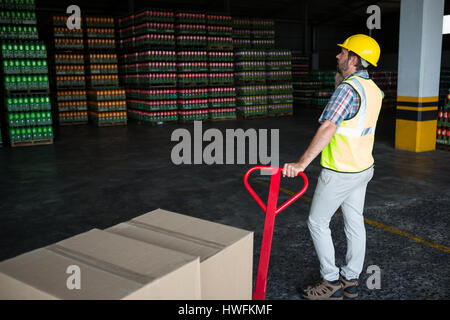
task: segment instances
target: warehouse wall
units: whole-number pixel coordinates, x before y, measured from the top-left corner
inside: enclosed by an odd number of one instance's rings
[[[305,31],[304,24],[300,23],[275,21],[275,44],[277,48],[286,49],[305,52]]]

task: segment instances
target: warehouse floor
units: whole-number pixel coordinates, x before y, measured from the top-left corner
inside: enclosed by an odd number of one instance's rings
[[[95,228],[106,228],[160,207],[169,210],[249,230],[255,231],[254,280],[256,275],[264,218],[261,210],[244,188],[242,176],[250,165],[188,165],[174,166],[169,155],[175,143],[170,141],[171,134],[179,125],[151,127],[131,123],[126,127],[97,128],[93,126],[61,127],[56,143],[51,146],[13,149],[7,148],[0,149],[0,165],[2,169],[0,185],[0,261]],[[418,153],[396,150],[392,147],[395,122],[392,111],[384,111],[379,123],[374,154],[376,162],[375,176],[368,188],[365,211],[367,236],[367,251],[364,269],[360,279],[360,299],[450,299],[450,240],[449,173],[450,153],[443,151]],[[319,276],[318,262],[306,224],[310,202],[320,169],[317,158],[306,171],[311,184],[305,195],[277,217],[275,227],[267,291],[267,299],[300,299],[295,288],[316,282]],[[280,165],[297,160],[313,136],[320,111],[297,109],[295,117],[239,121],[205,123],[202,128],[280,128]],[[343,264],[346,246],[342,215],[336,213],[331,224],[338,266]],[[365,283],[370,275],[366,271],[372,264],[381,268],[381,289],[369,290]],[[264,198],[268,190],[268,177],[255,175],[251,184]],[[300,179],[286,180],[281,181],[284,189],[294,191],[299,189]],[[280,203],[290,197],[287,192],[280,192]],[[183,125],[191,130],[193,125]]]

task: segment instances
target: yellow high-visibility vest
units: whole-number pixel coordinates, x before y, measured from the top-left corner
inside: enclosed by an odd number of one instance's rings
[[[382,103],[382,92],[372,80],[356,76],[352,76],[343,82],[352,86],[358,94],[360,98],[360,106],[356,115],[352,118],[348,120],[344,120],[339,126],[335,134],[328,145],[323,149],[321,157],[321,165],[325,168],[340,172],[353,173],[361,172],[373,166],[374,162],[372,154],[376,126]]]

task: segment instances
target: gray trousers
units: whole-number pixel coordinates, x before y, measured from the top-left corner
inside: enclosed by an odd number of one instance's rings
[[[320,264],[320,271],[321,275],[325,280],[332,281],[338,280],[339,276],[339,269],[335,264],[335,253],[329,226],[330,221],[335,212],[341,207],[344,218],[344,229],[347,241],[346,265],[341,268],[341,274],[348,280],[358,278],[362,270],[365,256],[366,236],[363,213],[367,184],[372,179],[374,172],[374,167],[360,173],[341,173],[326,169],[322,169],[313,198],[308,221],[308,226]]]

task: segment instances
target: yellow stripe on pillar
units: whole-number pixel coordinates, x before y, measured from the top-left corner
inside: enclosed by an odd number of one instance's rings
[[[395,148],[418,152],[431,151],[436,149],[436,137],[438,102],[439,98],[437,96],[429,97],[419,97],[397,96],[397,102],[395,140]]]
[[[436,149],[436,140],[437,120],[423,121],[418,121],[398,119],[396,120],[395,141],[395,148],[418,152],[431,151]]]

